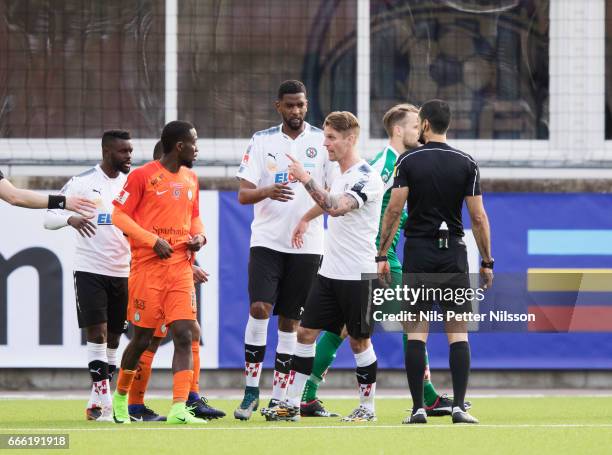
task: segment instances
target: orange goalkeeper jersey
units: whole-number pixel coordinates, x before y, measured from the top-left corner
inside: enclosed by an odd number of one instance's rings
[[[139,226],[161,238],[165,239],[172,247],[174,251],[170,259],[162,260],[166,265],[184,260],[190,256],[185,244],[189,238],[193,219],[199,217],[199,186],[197,177],[194,172],[183,166],[174,174],[165,169],[158,161],[152,161],[133,171],[129,176],[123,189],[113,202],[114,206],[123,211],[133,219]],[[150,260],[162,261],[156,254],[151,246],[129,239],[132,253],[132,267]]]

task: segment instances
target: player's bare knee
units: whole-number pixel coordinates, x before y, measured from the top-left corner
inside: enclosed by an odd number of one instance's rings
[[[272,308],[271,304],[263,302],[253,302],[250,306],[250,314],[253,318],[258,319],[269,319]]]
[[[153,336],[155,337],[152,337],[146,349],[148,351],[153,352],[151,353],[156,353],[163,340],[163,338]]]
[[[445,323],[445,329],[447,333],[448,344],[456,343],[454,342],[468,341],[467,322],[463,321],[452,321],[452,320]]]
[[[133,338],[130,342],[129,346],[136,351],[139,356],[146,350],[150,342],[153,337],[153,329],[148,329],[139,327],[135,327]]]
[[[107,343],[107,336],[106,323],[101,324],[97,324],[86,328],[86,337],[88,342],[98,344],[102,344]]]
[[[118,348],[121,335],[120,333],[116,333],[108,332],[107,337],[107,347],[110,349],[116,349]]]
[[[190,325],[186,324],[179,324],[175,323],[172,328],[173,338],[175,349],[180,350],[191,350],[192,338],[192,333]]]
[[[414,340],[426,342],[428,337],[429,328],[429,324],[426,322],[406,322],[404,325],[404,330],[407,336],[407,340]]]
[[[298,320],[292,319],[287,318],[282,316],[279,316],[278,323],[278,329],[283,332],[292,333],[296,332],[298,330],[299,322]]]
[[[349,337],[349,343],[353,353],[357,354],[363,352],[369,348],[371,344],[371,342],[369,338],[354,338],[350,336]]]
[[[297,339],[298,343],[305,344],[311,344],[315,343],[319,333],[320,333],[320,330],[301,327],[299,327],[297,333]]]

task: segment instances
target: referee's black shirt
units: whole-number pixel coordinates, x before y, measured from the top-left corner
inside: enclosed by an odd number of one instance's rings
[[[462,207],[465,196],[481,195],[479,170],[476,162],[471,156],[444,143],[436,142],[430,142],[403,154],[398,158],[393,188],[409,187],[408,202],[408,218],[405,228],[405,237],[436,237],[441,223],[446,221],[451,235],[463,236]]]

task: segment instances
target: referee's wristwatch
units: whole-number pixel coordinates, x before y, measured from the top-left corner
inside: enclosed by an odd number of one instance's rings
[[[487,268],[492,270],[494,267],[494,260],[492,257],[490,261],[481,260],[481,268]]]

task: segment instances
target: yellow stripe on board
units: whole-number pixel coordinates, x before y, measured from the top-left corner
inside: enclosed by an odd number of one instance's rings
[[[612,291],[612,269],[606,268],[528,268],[528,281],[527,286],[529,292],[567,292],[571,291],[602,292],[608,292]]]

